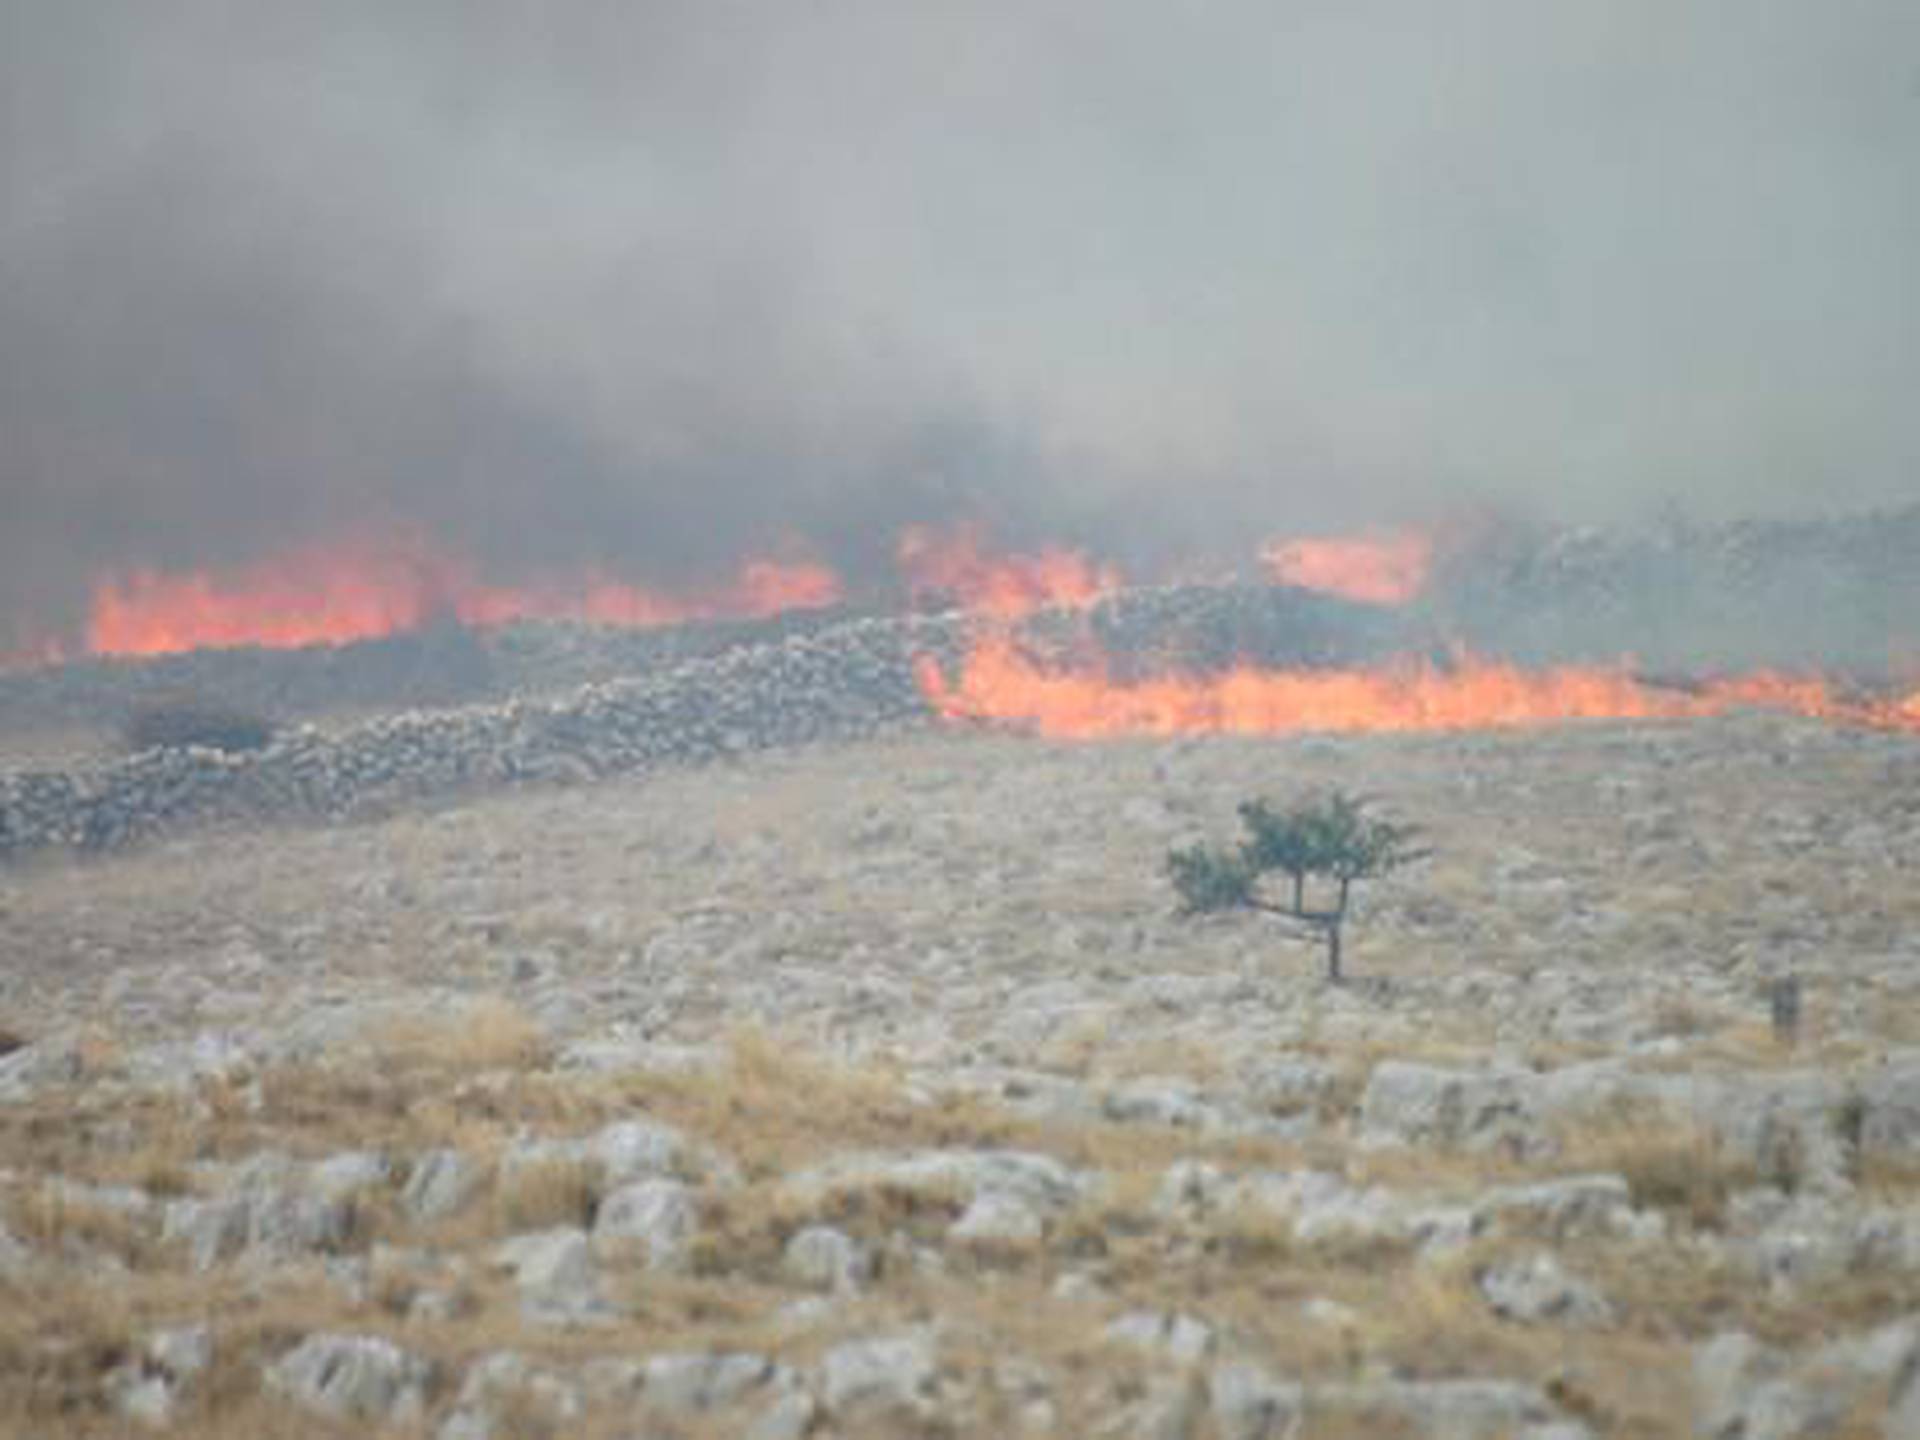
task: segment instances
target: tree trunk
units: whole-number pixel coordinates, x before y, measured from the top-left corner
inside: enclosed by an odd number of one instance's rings
[[[1327,941],[1328,977],[1330,983],[1337,985],[1343,982],[1342,961],[1342,924],[1337,916],[1326,924]]]

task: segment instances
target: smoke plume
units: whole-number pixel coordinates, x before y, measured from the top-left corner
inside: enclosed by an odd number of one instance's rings
[[[71,616],[90,576],[116,567],[222,565],[339,534],[417,529],[505,577],[587,566],[669,583],[799,539],[855,577],[879,571],[902,523],[984,516],[1009,543],[1046,535],[1125,556],[1245,548],[1248,536],[1356,526],[1492,503],[1568,520],[1855,509],[1914,496],[1920,450],[1911,361],[1920,351],[1920,11],[1904,0],[1630,0],[1594,5],[1396,0],[948,4],[430,0],[299,5],[269,0],[0,0],[0,616]]]

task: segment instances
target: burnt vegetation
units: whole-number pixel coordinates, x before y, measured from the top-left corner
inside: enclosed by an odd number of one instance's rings
[[[1416,846],[1416,828],[1367,815],[1365,800],[1337,790],[1323,797],[1310,798],[1282,807],[1260,798],[1243,802],[1237,811],[1248,836],[1237,846],[1194,845],[1169,852],[1166,868],[1186,916],[1243,908],[1264,912],[1301,924],[1325,939],[1328,981],[1338,984],[1343,978],[1343,935],[1355,883],[1383,875],[1425,857],[1429,852]]]

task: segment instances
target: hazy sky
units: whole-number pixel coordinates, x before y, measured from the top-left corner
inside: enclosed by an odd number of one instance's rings
[[[0,0],[0,604],[38,603],[103,565],[225,560],[363,526],[410,521],[509,570],[600,561],[643,575],[707,568],[796,532],[850,565],[882,553],[901,519],[979,511],[1016,536],[1045,532],[1119,548],[1236,542],[1503,500],[1556,520],[1637,519],[1672,499],[1700,516],[1857,508],[1920,498],[1920,6],[1908,0],[1248,0],[507,3],[503,1]]]

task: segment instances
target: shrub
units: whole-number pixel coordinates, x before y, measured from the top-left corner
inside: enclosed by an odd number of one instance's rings
[[[1166,870],[1180,900],[1183,915],[1239,908],[1255,909],[1300,922],[1320,932],[1327,943],[1328,979],[1337,984],[1342,978],[1342,936],[1354,882],[1386,874],[1425,855],[1413,847],[1414,828],[1368,817],[1364,800],[1337,791],[1281,809],[1260,798],[1243,803],[1237,811],[1249,836],[1237,847],[1192,846],[1169,853]],[[1276,873],[1289,881],[1285,900],[1272,902],[1261,893],[1261,880]],[[1319,906],[1309,905],[1308,881],[1323,880],[1331,890]]]
[[[129,749],[139,751],[157,748],[200,747],[231,753],[261,750],[271,742],[275,727],[271,721],[256,713],[189,694],[168,694],[143,703],[130,714],[123,728],[123,740]]]

